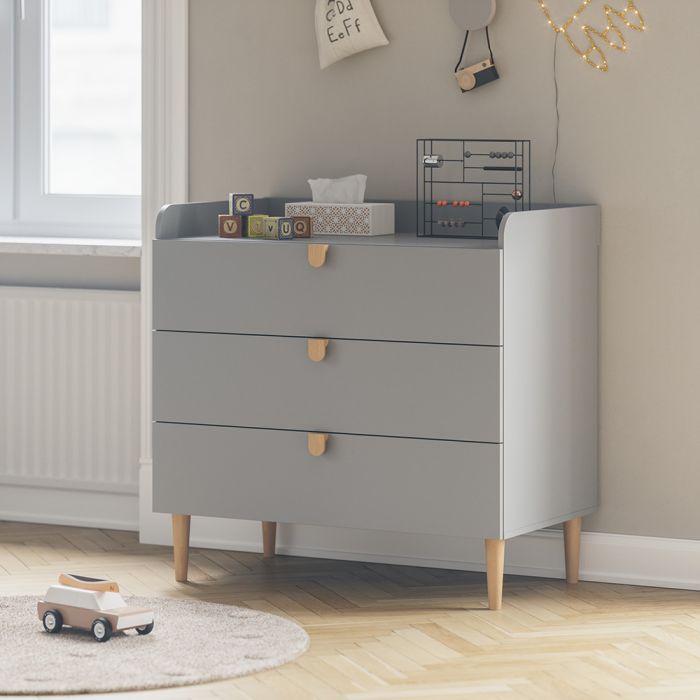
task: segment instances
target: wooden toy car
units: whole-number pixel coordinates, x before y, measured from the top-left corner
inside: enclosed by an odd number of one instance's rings
[[[142,608],[128,607],[119,592],[119,585],[113,581],[66,574],[60,574],[59,584],[50,586],[44,599],[38,603],[37,611],[46,631],[55,634],[60,632],[64,625],[90,631],[97,642],[107,642],[115,631],[135,629],[139,635],[147,635],[154,629],[154,615],[152,610]]]

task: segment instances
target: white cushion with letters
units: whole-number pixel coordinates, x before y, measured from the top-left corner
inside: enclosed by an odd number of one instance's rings
[[[370,0],[316,0],[316,30],[320,64],[322,69],[351,55],[389,43],[378,21]]]

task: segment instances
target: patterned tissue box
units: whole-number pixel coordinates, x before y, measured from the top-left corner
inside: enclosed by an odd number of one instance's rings
[[[393,204],[385,203],[341,204],[324,204],[308,202],[286,203],[285,208],[285,216],[290,217],[307,216],[313,218],[313,235],[339,235],[368,236],[389,235],[395,233],[395,213]]]

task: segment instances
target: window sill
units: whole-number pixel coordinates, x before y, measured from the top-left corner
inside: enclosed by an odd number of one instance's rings
[[[0,236],[0,253],[55,255],[114,257],[140,258],[141,254],[141,244],[140,240],[114,239],[101,239],[13,236]]]

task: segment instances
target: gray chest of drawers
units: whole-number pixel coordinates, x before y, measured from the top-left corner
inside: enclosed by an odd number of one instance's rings
[[[485,539],[490,608],[500,607],[505,539],[563,521],[568,580],[577,580],[580,519],[597,505],[597,373],[599,208],[591,206],[517,213],[504,219],[499,241],[419,239],[412,235],[366,239],[313,239],[309,241],[222,240],[204,235],[224,203],[169,206],[160,214],[154,246],[154,510],[173,514],[176,578],[186,580],[190,515],[262,520],[265,553],[272,556],[277,522],[476,537]]]

